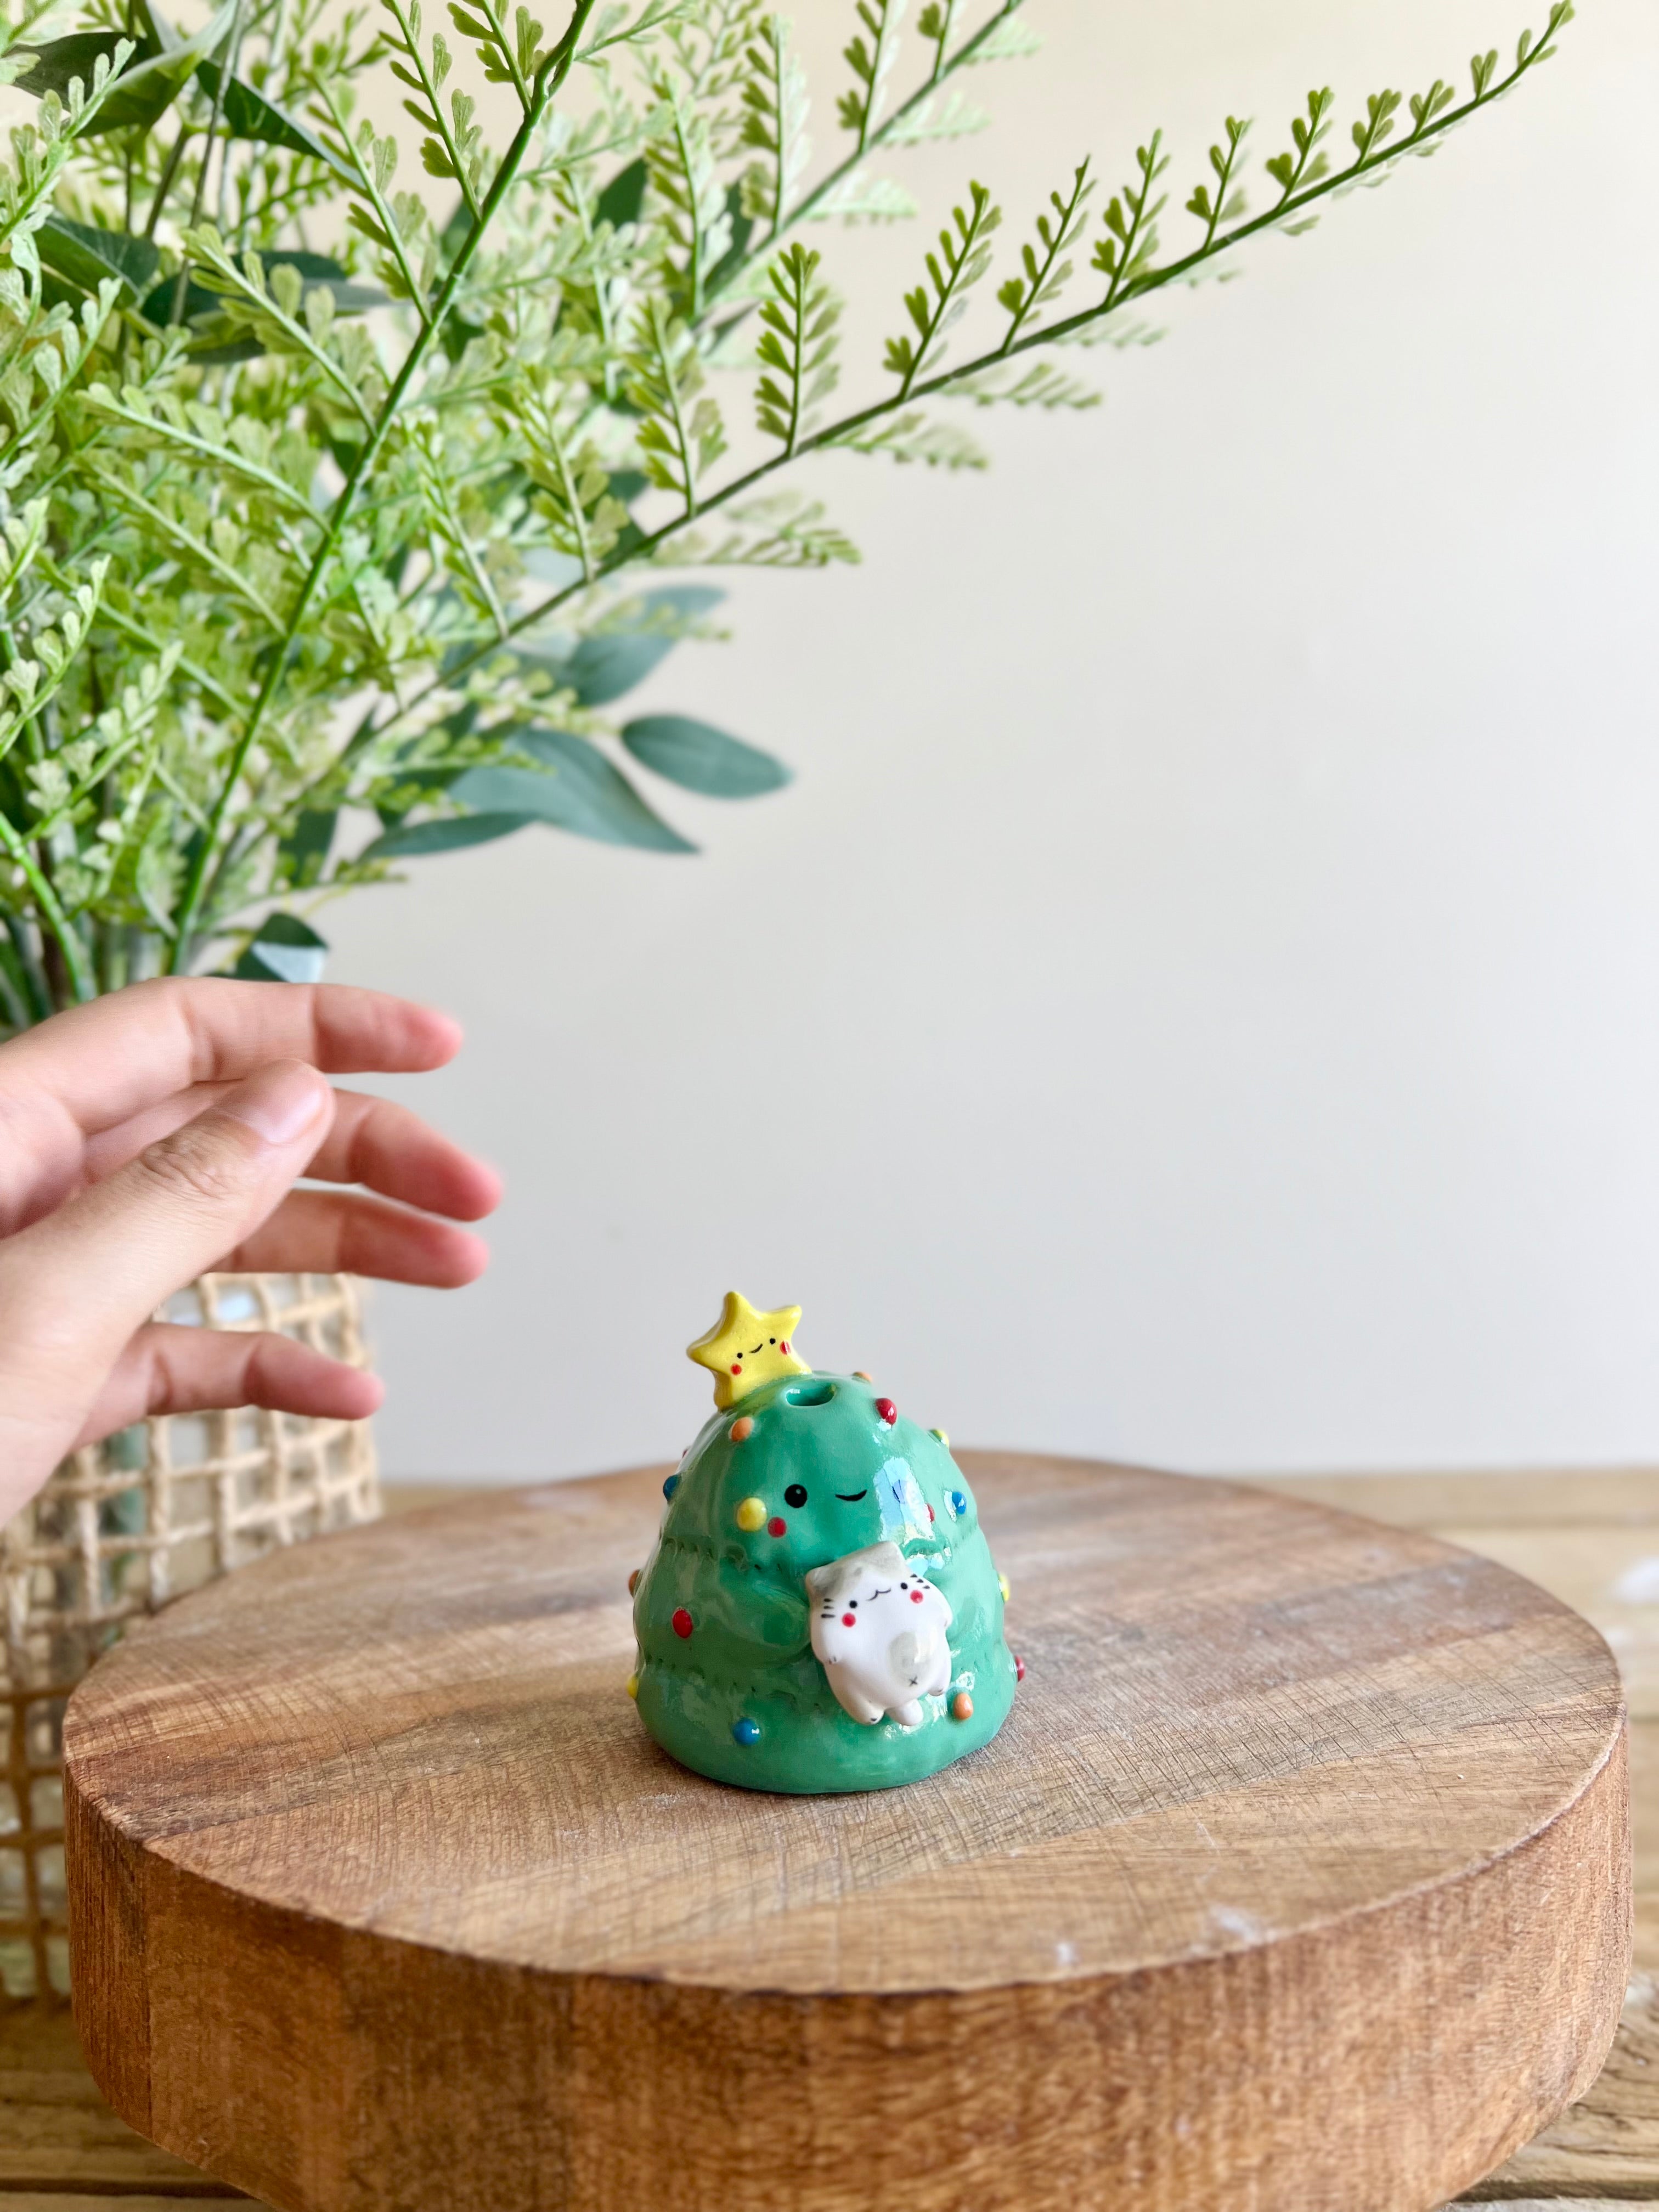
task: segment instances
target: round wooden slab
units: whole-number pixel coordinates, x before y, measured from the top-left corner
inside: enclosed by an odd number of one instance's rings
[[[660,1470],[477,1498],[282,1553],[185,1599],[104,1660],[70,1707],[66,1763],[76,2013],[100,2085],[134,2126],[245,2191],[312,2212],[1426,2212],[1495,2165],[1591,2082],[1617,2023],[1631,1943],[1624,1721],[1616,1669],[1595,1631],[1532,1584],[1432,1540],[1242,1487],[1053,1460],[966,1454],[1029,1672],[1010,1724],[980,1755],[909,1790],[817,1801],[726,1790],[678,1769],[645,1739],[623,1686],[632,1653],[626,1580],[653,1539]]]

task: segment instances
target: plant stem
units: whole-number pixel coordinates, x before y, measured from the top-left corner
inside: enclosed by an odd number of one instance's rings
[[[233,23],[230,43],[225,59],[221,67],[220,82],[216,94],[220,106],[240,66],[244,32],[243,16],[240,9]],[[228,136],[222,149],[216,204],[216,225],[222,236],[228,228],[228,190],[232,169],[231,139]]]
[[[538,69],[526,110],[485,198],[436,295],[428,319],[414,338],[372,428],[350,465],[282,636],[234,750],[208,820],[207,830],[189,871],[167,970],[176,973],[193,955],[195,933],[220,834],[249,756],[286,671],[300,631],[356,501],[358,489],[390,431],[398,411],[443,323],[479,242],[508,192],[547,106],[569,72],[579,35],[598,0],[577,0],[565,33]]]
[[[143,234],[146,240],[153,241],[187,142],[194,134],[192,128],[181,119],[178,135],[170,151],[158,182]]]
[[[0,842],[15,866],[21,870],[50,932],[46,950],[54,943],[59,952],[67,981],[76,1000],[82,1003],[96,996],[96,986],[88,968],[81,939],[65,915],[54,890],[29,848],[3,814],[0,814]]]
[[[237,0],[226,43],[221,50],[206,138],[195,185],[187,229],[193,230],[198,222],[230,76],[231,61],[240,45],[243,0]],[[188,289],[189,259],[187,252],[181,258],[168,318],[169,327],[177,326],[183,319]]]
[[[33,1018],[22,975],[9,943],[0,940],[0,1010],[14,1032],[20,1032],[31,1027]]]
[[[9,913],[6,919],[11,962],[26,991],[35,1020],[48,1018],[52,1011],[51,997],[27,927],[21,916]]]

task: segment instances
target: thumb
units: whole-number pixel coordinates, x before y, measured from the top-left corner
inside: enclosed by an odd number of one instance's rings
[[[71,1353],[74,1367],[106,1366],[161,1303],[243,1240],[271,1213],[317,1151],[333,1119],[334,1093],[320,1073],[300,1061],[274,1062],[221,1097],[208,1110],[151,1146],[116,1173],[0,1246],[0,1313],[55,1367],[53,1354]]]

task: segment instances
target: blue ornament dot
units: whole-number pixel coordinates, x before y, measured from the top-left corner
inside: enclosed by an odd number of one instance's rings
[[[751,1718],[744,1717],[732,1723],[732,1735],[735,1741],[741,1746],[751,1746],[759,1741],[762,1731],[759,1723]]]
[[[967,1500],[965,1495],[959,1491],[952,1491],[950,1494],[949,1502],[954,1514],[959,1516],[964,1515],[967,1510]]]
[[[679,1474],[674,1474],[666,1478],[663,1485],[663,1494],[665,1499],[672,1500],[679,1486],[681,1479]]]

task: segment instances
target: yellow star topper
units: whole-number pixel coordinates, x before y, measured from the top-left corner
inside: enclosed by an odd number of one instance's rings
[[[766,1312],[757,1310],[736,1291],[727,1291],[718,1323],[686,1349],[688,1358],[711,1370],[715,1376],[714,1399],[717,1408],[727,1408],[762,1383],[784,1375],[811,1373],[811,1366],[793,1350],[793,1336],[802,1310],[798,1305]]]

